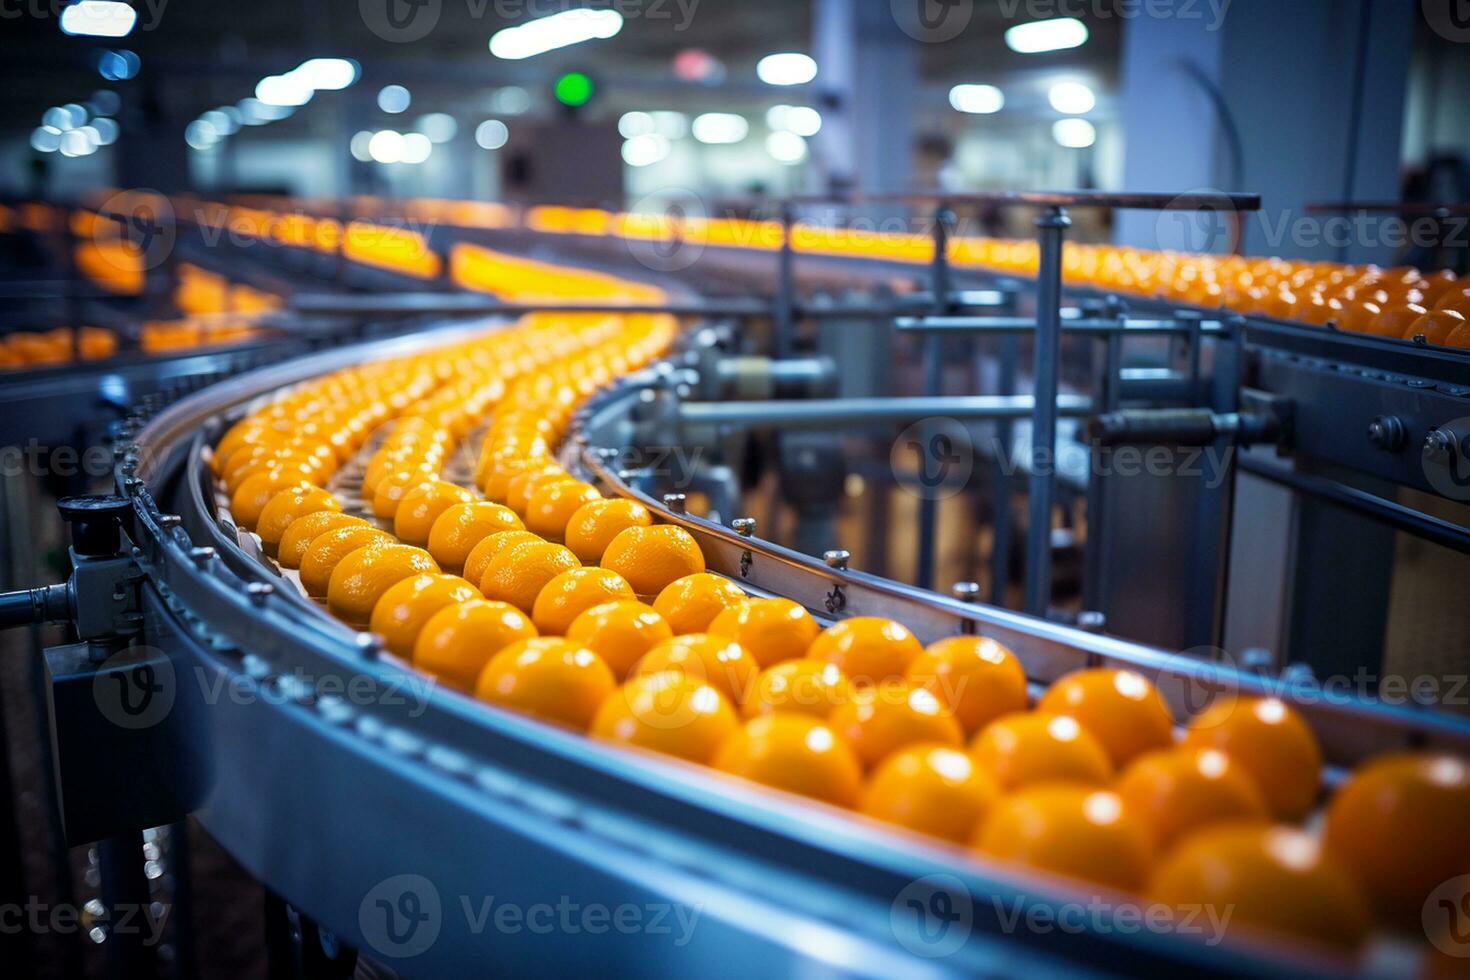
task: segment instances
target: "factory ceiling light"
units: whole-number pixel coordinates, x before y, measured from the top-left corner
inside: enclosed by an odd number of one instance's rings
[[[990,114],[999,112],[1006,102],[1002,91],[993,85],[983,84],[959,84],[950,89],[949,98],[951,106],[958,111],[974,114]]]
[[[1097,105],[1094,93],[1087,85],[1077,82],[1061,82],[1052,86],[1049,92],[1049,102],[1056,111],[1071,115],[1080,115],[1091,111]]]
[[[405,112],[411,103],[411,95],[408,89],[403,86],[394,84],[385,87],[380,90],[377,99],[378,106],[382,111],[392,114]]]
[[[711,112],[699,115],[693,120],[692,127],[693,136],[697,141],[708,144],[730,144],[739,142],[745,138],[749,130],[749,124],[743,116],[727,113]]]
[[[499,31],[489,41],[489,51],[497,57],[508,60],[521,60],[561,48],[591,40],[611,38],[621,31],[624,17],[614,9],[578,9],[567,10]]]
[[[785,164],[797,164],[807,157],[806,139],[795,133],[787,131],[777,131],[768,135],[765,140],[765,146],[768,154],[778,162]]]
[[[348,59],[334,58],[313,58],[303,63],[288,74],[299,79],[316,91],[332,91],[345,89],[357,80],[359,69],[356,63]]]
[[[402,156],[404,145],[404,137],[398,132],[391,130],[384,130],[374,133],[369,142],[369,154],[374,161],[381,163],[394,163],[399,162]]]
[[[507,125],[498,119],[487,119],[479,124],[475,133],[475,138],[477,145],[484,149],[494,150],[504,146],[508,140],[509,134]]]
[[[822,123],[822,117],[818,111],[808,106],[776,105],[767,110],[766,117],[767,127],[773,130],[793,133],[802,137],[812,136],[820,130]]]
[[[255,97],[261,102],[267,105],[285,107],[298,107],[306,104],[314,94],[313,88],[302,79],[291,74],[267,76],[260,81],[255,90]]]
[[[1005,43],[1015,52],[1025,54],[1043,53],[1079,47],[1089,39],[1089,31],[1085,24],[1075,18],[1057,18],[1017,25],[1007,30],[1004,36]]]
[[[802,53],[788,52],[768,55],[760,59],[756,67],[757,77],[764,83],[777,86],[784,86],[804,84],[813,80],[817,73],[817,64],[811,57]]]
[[[82,0],[63,9],[60,18],[60,29],[65,33],[71,35],[117,38],[126,36],[134,29],[138,15],[131,5],[117,0]]]
[[[1053,137],[1059,145],[1069,148],[1084,148],[1092,146],[1096,140],[1096,130],[1092,123],[1083,118],[1067,118],[1058,120],[1053,125]]]
[[[621,148],[622,159],[630,166],[641,167],[656,163],[667,157],[670,150],[668,139],[653,133],[647,133],[628,139]]]

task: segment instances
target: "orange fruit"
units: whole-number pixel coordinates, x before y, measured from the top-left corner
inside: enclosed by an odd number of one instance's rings
[[[1117,793],[1073,785],[1032,786],[997,801],[977,828],[971,843],[985,855],[1003,861],[1128,892],[1140,890],[1148,879],[1151,856],[1146,831],[1126,810]]]
[[[726,608],[711,621],[707,632],[733,637],[750,651],[762,667],[772,666],[782,661],[804,657],[820,629],[806,609],[791,600],[783,598],[751,599]]]
[[[574,478],[562,467],[552,464],[526,470],[512,477],[507,485],[505,504],[524,519],[531,495],[544,483],[567,481],[575,482]]]
[[[537,461],[525,458],[499,459],[493,466],[482,471],[479,484],[487,499],[493,502],[506,504],[510,479],[530,469],[546,468],[546,461]]]
[[[1404,338],[1409,327],[1429,312],[1424,307],[1413,303],[1407,304],[1395,304],[1384,309],[1368,328],[1366,332],[1385,337]]]
[[[601,566],[617,572],[626,579],[639,597],[651,599],[670,583],[684,576],[705,571],[703,554],[691,535],[683,529],[673,525],[657,525],[648,527],[634,526],[620,531],[608,545],[600,561]]]
[[[844,807],[853,807],[858,803],[862,780],[861,765],[850,747],[829,727],[819,720],[800,714],[775,713],[749,720],[724,740],[715,755],[712,765],[719,770],[759,783]]]
[[[678,578],[659,592],[652,605],[678,634],[706,631],[715,617],[726,609],[745,601],[746,596],[742,589],[731,580],[709,572],[702,572]]]
[[[571,641],[553,637],[536,637],[516,642],[495,654],[483,668],[475,688],[476,696],[482,700],[582,731],[588,728],[601,704],[616,691],[617,685],[610,669],[595,653]]]
[[[609,602],[589,608],[579,613],[566,630],[566,637],[597,653],[606,661],[616,677],[625,678],[637,663],[650,649],[673,636],[666,622],[653,608],[634,600]]]
[[[647,527],[652,525],[652,517],[646,507],[636,501],[621,499],[592,499],[580,505],[563,525],[565,542],[584,564],[598,564],[607,546],[617,534],[629,527]]]
[[[1470,865],[1470,849],[1466,842],[1466,831],[1470,826],[1470,764],[1455,756],[1425,753],[1394,753],[1372,759],[1359,766],[1331,798],[1326,811],[1324,839],[1328,851],[1354,875],[1383,919],[1398,926],[1417,926],[1428,895],[1442,882]]]
[[[437,465],[425,464],[419,468],[398,470],[389,474],[377,485],[372,498],[372,508],[374,516],[381,519],[393,519],[402,500],[412,491],[421,485],[435,482],[437,478]]]
[[[458,571],[463,570],[468,556],[476,544],[494,533],[524,529],[520,520],[508,507],[485,501],[454,504],[445,510],[435,519],[428,536],[427,549],[444,568]]]
[[[1243,925],[1340,949],[1352,949],[1363,942],[1371,923],[1367,905],[1351,875],[1312,836],[1290,827],[1246,824],[1221,824],[1188,836],[1155,870],[1146,889],[1150,900],[1186,912],[1204,907],[1232,911],[1231,926]]]
[[[1136,671],[1096,668],[1074,671],[1053,682],[1037,703],[1037,711],[1073,717],[1103,745],[1116,769],[1143,752],[1173,745],[1173,721],[1168,709],[1152,683]]]
[[[689,634],[668,639],[656,645],[638,661],[631,672],[631,676],[646,676],[665,671],[682,673],[715,687],[737,705],[742,704],[758,673],[759,667],[747,651],[738,643],[727,637],[710,634]]]
[[[370,543],[388,544],[393,543],[392,537],[385,532],[364,522],[327,531],[314,538],[304,553],[300,562],[299,573],[301,583],[311,597],[326,597],[331,573],[344,556]]]
[[[1254,780],[1224,754],[1216,750],[1165,749],[1148,752],[1133,760],[1114,787],[1131,812],[1144,824],[1158,853],[1164,852],[1196,828],[1223,821],[1265,821],[1270,817]]]
[[[916,831],[959,843],[967,842],[984,816],[1002,795],[999,787],[966,753],[943,745],[914,744],[892,753],[876,769],[864,790],[859,808],[865,814]]]
[[[605,569],[580,567],[561,572],[549,581],[536,596],[532,611],[533,621],[542,635],[564,635],[574,619],[583,611],[610,602],[635,599],[633,592],[620,575]]]
[[[491,657],[501,649],[519,641],[535,637],[537,633],[529,618],[521,611],[506,603],[474,599],[440,608],[425,623],[413,645],[412,664],[457,690],[472,694],[482,669]]]
[[[547,482],[538,485],[528,500],[525,516],[526,528],[550,540],[561,542],[564,538],[568,523],[577,510],[585,504],[602,499],[600,493],[588,483],[571,480]]]
[[[750,717],[777,712],[802,713],[825,719],[839,706],[851,700],[854,687],[835,664],[807,658],[799,658],[782,662],[762,670],[743,706],[745,716]]]
[[[543,541],[532,541],[512,545],[500,551],[489,563],[480,581],[481,590],[487,598],[510,602],[529,614],[533,609],[537,597],[545,586],[560,573],[580,566],[573,554],[563,546]]]
[[[923,647],[908,629],[895,621],[876,617],[857,617],[836,623],[820,633],[810,645],[806,656],[836,664],[858,686],[866,686],[903,678],[911,663],[923,654]]]
[[[1189,748],[1213,748],[1222,751],[1254,778],[1272,815],[1282,821],[1298,821],[1307,815],[1317,799],[1323,757],[1315,735],[1295,711],[1277,698],[1249,699],[1226,697],[1218,700],[1191,720],[1181,744]]]
[[[458,504],[473,504],[476,498],[470,491],[441,479],[419,484],[408,491],[400,500],[394,514],[394,534],[404,543],[422,547],[428,543],[432,527],[438,517],[451,507]]]
[[[252,474],[239,484],[231,496],[230,510],[237,526],[247,530],[254,529],[264,508],[274,496],[286,489],[311,486],[303,471],[287,467],[279,467]]]
[[[341,505],[335,496],[327,491],[307,484],[301,484],[281,491],[273,496],[261,510],[254,531],[260,538],[268,554],[276,554],[278,545],[285,531],[294,520],[309,513],[325,511],[336,512],[341,510]]]
[[[829,725],[848,741],[866,767],[874,767],[894,751],[912,743],[934,743],[959,747],[963,745],[963,733],[957,721],[932,693],[899,681],[886,681],[880,684],[855,689],[850,699],[834,708],[829,718]]]
[[[369,630],[382,636],[388,649],[400,657],[410,657],[419,632],[433,615],[446,606],[480,598],[479,591],[459,576],[439,574],[422,574],[401,580],[387,589],[373,607],[369,621]]]
[[[997,718],[1009,713],[1026,710],[1028,697],[1025,673],[1019,662],[1008,649],[993,639],[974,636],[954,636],[933,642],[910,663],[905,677],[910,683],[930,691],[951,710],[967,734],[973,735]]]
[[[726,697],[713,687],[681,674],[665,672],[631,680],[602,703],[592,722],[590,734],[594,737],[664,753],[708,765],[724,740],[740,727],[737,714]]]
[[[328,531],[347,526],[369,526],[365,519],[332,510],[322,510],[300,516],[291,522],[283,533],[277,546],[277,561],[282,567],[294,569],[300,566],[301,560],[310,544],[320,535]]]
[[[426,551],[407,545],[392,543],[371,543],[344,556],[332,570],[327,587],[328,610],[351,625],[359,626],[368,624],[375,604],[391,586],[404,579],[424,573],[437,573],[441,570]]]
[[[538,542],[543,540],[527,530],[494,532],[482,539],[471,548],[463,563],[463,576],[473,582],[480,582],[492,559],[511,546],[528,542]]]
[[[1470,318],[1470,285],[1461,286],[1458,284],[1441,293],[1435,305],[1436,310],[1454,310]]]
[[[1104,785],[1112,779],[1113,769],[1105,750],[1097,740],[1074,719],[1040,712],[1016,712],[993,721],[974,738],[969,749],[978,762],[1008,791],[1048,782],[1073,782],[1089,785]]]
[[[1406,330],[1402,338],[1411,340],[1418,335],[1424,336],[1427,343],[1434,345],[1444,345],[1451,333],[1466,322],[1465,315],[1454,310],[1431,310],[1418,318]]]

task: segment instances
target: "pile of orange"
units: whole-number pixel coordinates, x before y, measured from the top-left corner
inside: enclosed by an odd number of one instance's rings
[[[1354,951],[1376,926],[1412,925],[1425,898],[1442,880],[1470,871],[1470,765],[1446,756],[1404,755],[1369,761],[1331,796],[1320,831],[1302,829],[1322,797],[1323,754],[1309,726],[1280,699],[1225,698],[1189,719],[1175,719],[1150,680],[1132,670],[1088,669],[1065,675],[1034,698],[1019,660],[993,638],[954,635],[925,645],[899,622],[856,616],[823,628],[805,608],[785,598],[751,598],[732,581],[708,572],[695,538],[630,501],[609,499],[558,463],[554,452],[587,395],[663,352],[676,331],[667,317],[583,315],[526,316],[516,327],[408,358],[355,367],[288,391],[226,432],[211,459],[236,518],[340,618],[380,634],[389,650],[455,690],[610,743],[662,754],[853,811],[1009,865],[1073,879],[1176,909],[1228,905],[1234,923],[1335,951]],[[360,487],[374,519],[346,515],[327,483],[365,445],[373,445]],[[445,478],[450,459],[484,421],[471,490]]]

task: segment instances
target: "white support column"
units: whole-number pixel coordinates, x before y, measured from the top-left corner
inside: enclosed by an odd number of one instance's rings
[[[1259,192],[1263,198],[1263,213],[1246,220],[1245,252],[1315,259],[1391,262],[1392,248],[1376,247],[1374,232],[1354,233],[1348,243],[1324,240],[1322,222],[1303,213],[1305,203],[1345,199],[1395,200],[1399,195],[1399,164],[1410,49],[1418,5],[1391,0],[1233,0],[1220,20],[1140,17],[1127,22],[1123,47],[1122,80],[1126,188],[1141,191],[1182,191],[1199,188]],[[1173,248],[1224,244],[1216,234],[1211,242],[1189,241],[1190,224],[1145,213],[1121,216],[1117,240],[1138,246]]]

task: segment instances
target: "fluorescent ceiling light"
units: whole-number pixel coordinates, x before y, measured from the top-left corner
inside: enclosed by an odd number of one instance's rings
[[[591,40],[611,38],[621,31],[624,17],[614,9],[571,9],[498,31],[489,41],[489,51],[497,57],[508,60],[521,60],[561,48]]]
[[[307,103],[313,97],[314,91],[302,78],[288,74],[269,76],[261,80],[256,87],[255,96],[260,102],[270,106],[285,107],[298,107]]]
[[[784,86],[804,84],[813,80],[817,73],[817,64],[810,56],[801,53],[789,52],[769,55],[761,58],[756,67],[757,77],[764,83],[777,86]]]
[[[432,143],[428,137],[422,133],[412,132],[403,135],[400,161],[406,164],[420,164],[425,162],[432,153]]]
[[[1005,43],[1015,52],[1024,54],[1041,53],[1079,47],[1089,39],[1089,31],[1085,24],[1075,18],[1057,18],[1018,25],[1006,30],[1004,37]]]
[[[396,163],[401,159],[404,141],[402,134],[392,130],[383,130],[375,133],[369,141],[369,152],[372,159],[380,163]]]
[[[83,0],[62,9],[59,28],[65,33],[71,35],[117,38],[125,36],[131,32],[137,21],[137,13],[130,4],[114,0]]]
[[[692,122],[692,134],[697,141],[709,144],[728,144],[740,142],[748,135],[749,125],[745,118],[736,114],[712,112],[698,115]]]
[[[622,159],[631,167],[640,167],[651,165],[666,158],[670,150],[669,140],[652,132],[628,139],[621,148]]]
[[[508,140],[508,127],[502,121],[494,119],[487,119],[479,124],[476,129],[475,136],[476,143],[483,149],[494,150],[504,146]]]
[[[1069,148],[1084,148],[1092,146],[1096,140],[1096,131],[1092,123],[1083,118],[1067,118],[1058,120],[1053,125],[1053,137],[1059,145]]]
[[[352,60],[337,58],[313,58],[301,64],[289,74],[300,79],[316,91],[333,91],[347,88],[355,82],[358,76],[358,66]]]
[[[1056,111],[1071,115],[1080,115],[1091,111],[1096,105],[1095,95],[1087,85],[1076,82],[1062,82],[1053,85],[1049,91],[1049,102]]]
[[[766,121],[768,128],[777,131],[789,132],[804,137],[812,136],[820,130],[822,123],[822,117],[816,109],[808,106],[776,105],[767,110]]]
[[[777,131],[768,135],[765,140],[765,146],[769,155],[778,162],[785,164],[797,164],[807,157],[806,139],[795,133],[787,131]]]
[[[974,114],[992,114],[1000,111],[1006,102],[1001,90],[993,85],[983,84],[959,84],[950,89],[949,98],[951,106],[958,111]]]

